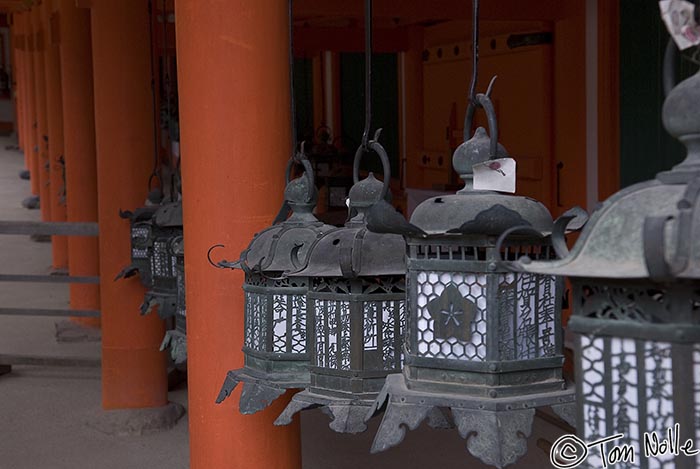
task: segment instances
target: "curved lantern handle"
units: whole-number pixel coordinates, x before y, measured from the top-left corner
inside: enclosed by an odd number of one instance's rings
[[[465,116],[464,129],[464,142],[468,141],[472,137],[471,130],[475,111],[477,107],[481,107],[486,112],[490,138],[490,159],[496,158],[498,145],[498,126],[496,112],[490,97],[491,90],[496,77],[494,76],[485,94],[477,94],[475,100],[470,100]]]
[[[674,38],[669,38],[665,50],[663,60],[662,83],[664,92],[664,96],[668,96],[672,89],[676,86],[678,81],[677,77],[677,73],[675,65],[679,55],[679,50],[673,39]]]
[[[315,179],[312,166],[304,150],[305,142],[301,142],[301,152],[289,159],[285,171],[285,188],[291,181],[291,171],[294,163],[301,164],[308,178],[309,182],[307,201],[309,201],[313,199],[315,187]]]
[[[642,236],[644,259],[650,278],[657,281],[668,281],[681,272],[687,267],[690,260],[691,252],[693,220],[696,212],[700,206],[700,178],[696,178],[688,184],[683,197],[678,203],[678,216],[657,216],[647,217],[644,221]],[[668,222],[677,218],[677,243],[674,257],[669,263],[666,258],[666,226]]]
[[[551,237],[552,245],[558,258],[562,259],[569,255],[569,250],[566,241],[567,228],[577,218],[583,219],[582,224],[570,231],[577,231],[581,230],[588,220],[588,214],[585,210],[578,206],[575,206],[565,212],[554,221]]]
[[[360,144],[355,154],[353,165],[353,181],[356,185],[359,181],[359,174],[360,164],[366,150],[373,150],[379,157],[382,163],[383,171],[384,175],[382,192],[379,200],[384,199],[388,193],[391,175],[390,168],[390,163],[385,149],[377,140],[382,129],[378,129],[373,140],[369,141],[366,148]]]

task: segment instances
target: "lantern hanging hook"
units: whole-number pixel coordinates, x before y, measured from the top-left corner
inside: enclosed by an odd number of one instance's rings
[[[479,45],[479,0],[473,0],[472,3],[472,74],[469,95],[469,100],[470,104],[476,100],[476,89],[478,78]],[[466,127],[464,132],[467,132]]]
[[[152,121],[153,133],[153,168],[148,180],[148,191],[151,192],[153,188],[153,180],[157,179],[160,187],[162,188],[162,180],[160,174],[158,139],[158,124],[157,101],[156,96],[154,63],[155,59],[154,52],[154,39],[153,22],[153,10],[154,6],[152,0],[148,0],[149,27],[149,39],[150,61],[151,83],[151,102],[153,110],[153,117]]]
[[[362,149],[366,152],[369,148],[369,135],[370,131],[372,114],[371,104],[371,79],[372,33],[372,0],[365,0],[365,121],[361,144]]]
[[[290,114],[292,147],[291,150],[292,158],[297,158],[297,128],[295,111],[294,86],[294,63],[293,40],[293,30],[294,26],[293,19],[293,0],[288,0],[289,42],[289,69],[290,91]]]

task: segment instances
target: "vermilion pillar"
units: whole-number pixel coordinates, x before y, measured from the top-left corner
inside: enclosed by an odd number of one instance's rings
[[[23,108],[24,104],[24,99],[22,96],[24,89],[20,84],[22,80],[21,77],[23,71],[22,56],[21,50],[24,48],[24,33],[22,29],[22,22],[19,20],[18,13],[13,13],[10,32],[12,48],[11,61],[12,59],[12,89],[14,94],[15,110],[15,117],[18,146],[20,150],[24,150],[24,129],[23,122],[24,112]],[[27,154],[25,152],[25,168],[30,168]]]
[[[97,181],[93,87],[92,53],[89,10],[76,7],[75,0],[59,0],[60,57],[64,139],[64,155],[66,162],[66,174],[67,220],[73,222],[98,222]],[[69,273],[73,276],[99,276],[99,260],[98,237],[68,237]],[[100,310],[99,285],[70,284],[70,304],[72,309]],[[87,325],[98,326],[101,320],[94,318],[76,318],[73,320]]]
[[[59,17],[52,12],[52,0],[41,3],[42,23],[45,35],[44,59],[46,78],[46,88],[48,151],[50,190],[50,205],[51,221],[58,222],[66,221],[67,217],[66,204],[62,193],[65,191],[63,158],[64,146],[61,85],[60,54],[58,41],[60,32],[56,21]],[[53,267],[64,269],[68,267],[68,253],[67,236],[52,236]]]
[[[167,402],[166,355],[158,350],[164,334],[164,326],[157,314],[139,316],[139,307],[145,292],[137,278],[113,281],[120,270],[130,263],[130,224],[118,216],[119,209],[133,209],[143,205],[147,192],[147,184],[152,167],[154,146],[153,123],[148,5],[147,0],[93,1],[91,11],[91,25],[94,78],[95,123],[97,158],[101,306],[102,328],[102,377],[103,407],[108,409],[164,406]]]
[[[26,99],[25,128],[26,130],[25,155],[29,155],[31,179],[31,193],[38,196],[40,192],[39,172],[39,162],[36,139],[36,97],[34,81],[34,63],[33,59],[34,51],[34,30],[31,19],[31,12],[27,11],[22,13],[23,28],[25,32],[25,49],[23,54],[25,69],[23,85]]]
[[[287,403],[287,399],[279,399],[265,411],[249,416],[242,416],[236,407],[237,396],[218,406],[214,400],[228,370],[242,366],[243,320],[242,274],[212,268],[205,257],[209,246],[224,243],[228,257],[237,256],[258,230],[271,223],[282,200],[284,166],[290,155],[290,135],[287,0],[231,0],[223,2],[175,0],[183,187],[183,202],[186,266],[190,445],[192,468],[296,469],[301,466],[299,426],[275,427],[272,423]]]
[[[46,45],[46,33],[41,20],[41,6],[34,6],[31,10],[31,19],[34,35],[34,49],[32,54],[34,67],[34,79],[36,143],[38,165],[37,172],[32,172],[32,178],[38,177],[41,212],[42,221],[51,221],[51,215],[50,190],[51,192],[48,164],[48,147],[47,143],[48,133],[48,125],[46,101],[46,84],[45,75],[44,52]]]

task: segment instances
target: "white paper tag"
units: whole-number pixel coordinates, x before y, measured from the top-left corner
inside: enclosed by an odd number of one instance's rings
[[[514,193],[516,189],[516,163],[514,159],[510,158],[500,158],[473,165],[473,186],[475,190],[489,190],[503,192]]]
[[[663,20],[671,36],[674,40],[680,51],[696,45],[700,44],[700,27],[694,20],[694,4],[685,0],[659,0],[659,6]]]

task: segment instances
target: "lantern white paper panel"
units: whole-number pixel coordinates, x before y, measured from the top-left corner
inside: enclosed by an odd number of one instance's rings
[[[132,244],[140,244],[145,242],[149,238],[151,230],[148,226],[141,226],[135,225],[131,227]],[[148,248],[142,248],[132,247],[132,258],[143,259],[148,258]]]
[[[153,254],[151,257],[151,268],[154,276],[158,277],[175,278],[176,260],[175,256],[170,255],[167,246],[167,242],[163,241],[156,241],[153,245]]]
[[[557,354],[555,337],[556,293],[556,279],[552,276],[529,274],[510,274],[501,275],[499,289],[499,347],[501,360],[520,360],[554,356]]]
[[[590,442],[618,433],[626,434],[626,438],[617,442],[632,445],[639,456],[643,455],[643,431],[656,432],[660,440],[666,437],[665,431],[674,425],[673,403],[671,347],[669,343],[645,341],[614,337],[606,338],[595,336],[581,335],[581,369],[583,373],[582,391],[584,426],[583,430],[586,441]],[[673,455],[659,455],[647,460],[650,468],[670,469],[674,467]],[[602,467],[602,461],[597,450],[590,452],[587,461],[590,467]],[[620,468],[635,468],[640,467],[640,456],[633,463],[617,463]],[[640,394],[645,401],[646,417],[640,414]],[[606,406],[612,402],[611,416],[606,413]],[[637,357],[638,346],[643,357],[641,365]],[[640,428],[640,419],[646,419],[645,429]],[[606,379],[606,366],[609,367],[610,378]],[[641,378],[644,377],[644,389],[640,390]]]
[[[249,292],[245,292],[245,319],[244,330],[245,334],[244,341],[245,345],[253,350],[266,351],[265,335],[267,328],[267,318],[266,313],[268,305],[267,295]]]
[[[315,324],[316,332],[314,362],[314,366],[343,370],[350,370],[350,352],[351,348],[350,325],[350,305],[349,301],[325,300],[314,300]]]
[[[486,276],[482,274],[478,275],[452,272],[427,272],[418,272],[417,279],[417,297],[418,315],[417,319],[418,349],[418,355],[425,357],[483,361],[486,356]],[[470,326],[470,341],[463,341],[453,337],[447,339],[436,337],[434,321],[427,308],[427,304],[432,300],[440,296],[444,289],[451,283],[455,284],[463,296],[476,305],[476,312]]]
[[[306,300],[305,295],[273,295],[273,338],[272,351],[275,353],[297,353],[301,354],[306,352]]]

